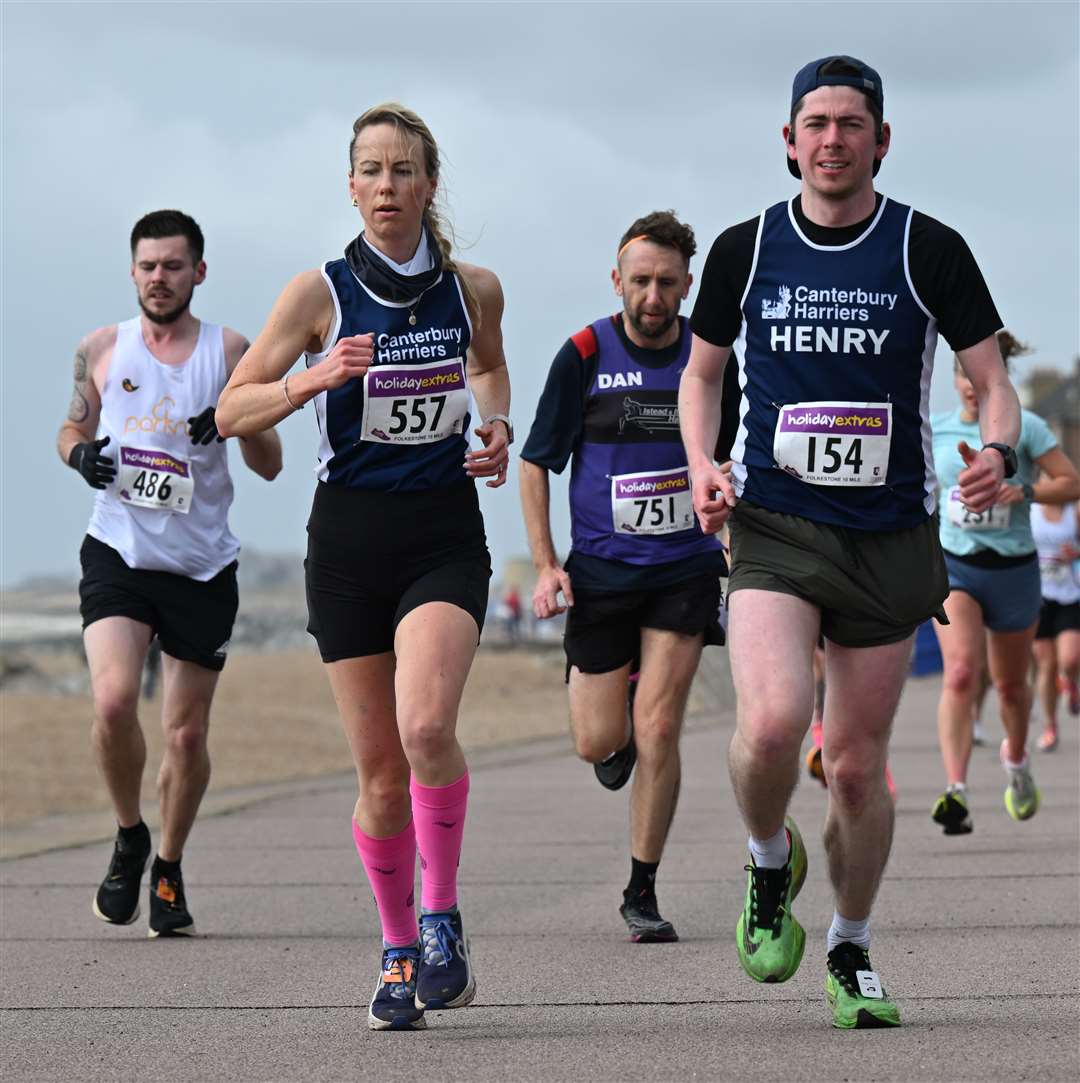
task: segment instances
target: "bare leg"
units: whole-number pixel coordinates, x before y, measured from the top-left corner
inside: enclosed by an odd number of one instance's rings
[[[813,696],[812,657],[820,626],[820,612],[814,605],[790,595],[746,588],[730,595],[730,656],[737,701],[736,730],[729,749],[729,768],[739,810],[753,838],[770,839],[781,830],[789,801],[797,782],[800,746],[809,724],[807,709]]]
[[[219,674],[194,663],[175,659],[165,654],[163,658],[163,711],[162,720],[165,742],[164,753],[157,780],[161,812],[161,836],[157,853],[166,861],[179,861],[210,777],[210,763],[207,744],[210,709]]]
[[[1033,641],[1032,650],[1036,666],[1036,687],[1038,696],[1044,715],[1044,736],[1048,739],[1056,739],[1058,729],[1057,716],[1058,688],[1057,689],[1058,669],[1057,645],[1055,640],[1047,639],[1037,639]]]
[[[1030,659],[1036,623],[1027,629],[1015,632],[990,632],[988,639],[988,656],[990,673],[999,699],[999,705],[1006,734],[1006,751],[1011,762],[1020,763],[1025,755],[1032,700],[1032,690],[1029,680]]]
[[[1067,682],[1071,713],[1078,713],[1075,708],[1080,704],[1080,695],[1077,690],[1077,686],[1080,681],[1080,631],[1068,630],[1059,634],[1056,640],[1058,667],[1059,674],[1063,676]]]
[[[972,723],[985,640],[982,609],[971,595],[961,591],[952,591],[945,602],[945,611],[950,621],[949,625],[934,624],[941,650],[944,669],[942,689],[938,709],[938,731],[947,784],[965,784],[972,746]]]
[[[837,912],[850,920],[867,919],[891,848],[895,810],[884,777],[890,730],[908,670],[913,638],[897,643],[867,648],[847,648],[827,643],[827,683],[824,764],[828,785],[828,808],[824,838]]]
[[[84,630],[84,642],[89,667],[95,714],[92,729],[93,748],[120,826],[130,828],[141,820],[140,801],[141,781],[146,758],[146,746],[137,715],[137,708],[143,664],[152,633],[149,626],[124,617],[108,617],[93,623]]]
[[[571,668],[569,682],[570,723],[576,751],[579,757],[589,763],[598,763],[625,746],[630,736],[627,714],[628,680],[632,663],[628,663],[619,669],[600,674],[584,674],[576,666]]]
[[[700,659],[703,637],[645,628],[642,632],[641,674],[634,704],[634,734],[637,753],[637,764],[631,791],[631,855],[647,864],[659,862],[676,807],[681,777],[679,739],[690,687]]]
[[[410,821],[409,766],[402,748],[396,720],[394,687],[395,659],[392,652],[326,663],[326,669],[353,757],[359,791],[353,817],[363,833],[372,838],[389,838],[400,833]]]
[[[412,610],[399,624],[395,640],[397,663],[395,686],[398,725],[402,745],[414,776],[421,785],[436,787],[449,785],[464,775],[466,768],[465,758],[455,735],[459,707],[465,684],[477,647],[478,629],[472,617],[461,608],[445,602],[431,602]]]

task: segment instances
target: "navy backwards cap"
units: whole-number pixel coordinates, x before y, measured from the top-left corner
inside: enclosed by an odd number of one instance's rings
[[[792,111],[801,99],[817,88],[831,85],[850,86],[861,91],[876,104],[879,112],[883,113],[883,88],[880,75],[872,68],[857,58],[845,55],[835,55],[810,62],[797,72],[793,81],[791,103]],[[797,179],[802,177],[797,161],[786,157],[789,172]],[[875,160],[872,175],[877,176],[881,164],[880,160]]]

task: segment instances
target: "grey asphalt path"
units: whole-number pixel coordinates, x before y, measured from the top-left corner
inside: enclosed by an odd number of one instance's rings
[[[604,792],[561,740],[476,756],[460,888],[480,989],[474,1007],[431,1015],[426,1033],[396,1034],[368,1032],[365,1014],[378,963],[376,916],[350,837],[351,781],[335,780],[200,820],[184,858],[189,900],[202,935],[191,942],[147,940],[145,916],[130,928],[107,928],[90,915],[91,895],[107,864],[108,847],[100,842],[0,864],[2,986],[0,1071],[4,1079],[335,1080],[363,1078],[437,1080],[717,1079],[942,1080],[1080,1079],[1078,969],[1078,726],[1069,720],[1059,753],[1036,758],[1044,807],[1028,824],[1013,823],[1002,806],[1004,779],[993,748],[976,749],[972,776],[973,836],[944,839],[927,816],[941,779],[933,723],[938,680],[909,681],[896,730],[891,764],[900,790],[895,847],[873,920],[873,959],[904,1017],[900,1030],[844,1033],[832,1030],[824,997],[824,935],[832,912],[820,840],[825,796],[815,782],[803,782],[792,805],[809,847],[810,875],[795,910],[808,932],[807,954],[797,975],[783,986],[757,986],[739,969],[732,934],[744,891],[745,841],[723,765],[731,710],[685,734],[683,795],[660,876],[660,902],[683,938],[675,945],[629,944],[616,910],[628,870],[626,793]],[[561,690],[554,689],[551,709],[564,710]]]

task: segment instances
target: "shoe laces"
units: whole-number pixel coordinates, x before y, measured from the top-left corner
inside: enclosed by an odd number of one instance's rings
[[[660,922],[664,920],[659,914],[657,897],[654,892],[646,888],[637,894],[624,894],[624,902],[640,916],[650,921]]]
[[[867,971],[872,970],[868,952],[860,946],[850,941],[843,941],[827,955],[827,968],[850,995],[860,995],[856,974],[860,970]]]
[[[397,985],[406,994],[415,983],[415,970],[418,954],[415,948],[411,947],[403,948],[389,948],[384,951],[382,968],[383,972],[383,983]]]
[[[447,966],[455,953],[455,947],[458,937],[453,927],[451,914],[435,914],[433,915],[423,915],[421,919],[421,937],[425,964],[432,965]]]
[[[790,862],[780,869],[760,868],[750,863],[743,868],[751,874],[751,889],[750,924],[751,930],[770,930],[774,939],[780,936],[783,917],[786,911],[782,904],[786,896],[791,880]]]

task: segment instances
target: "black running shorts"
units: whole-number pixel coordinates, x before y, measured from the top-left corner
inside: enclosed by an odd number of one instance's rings
[[[568,609],[564,637],[568,679],[571,666],[586,674],[607,673],[618,669],[639,657],[641,628],[648,628],[676,632],[688,636],[703,635],[705,645],[724,643],[724,631],[721,622],[722,593],[719,578],[706,574],[659,589],[613,593],[583,590],[574,590],[575,604]]]
[[[1065,604],[1043,598],[1035,638],[1053,640],[1066,631],[1080,631],[1080,602]]]
[[[310,633],[315,637],[324,663],[392,651],[397,624],[412,610],[431,601],[456,605],[475,619],[478,639],[486,613],[491,565],[474,482],[466,481],[453,486],[416,492],[384,492],[320,483],[316,491],[308,527],[308,549],[305,564]]]
[[[867,647],[901,641],[914,634],[917,626],[931,616],[947,624],[942,605],[949,592],[948,575],[938,537],[937,515],[910,529],[886,532],[863,531],[819,523],[797,516],[773,512],[741,500],[734,509],[730,521],[732,569],[728,587],[729,599],[737,590],[749,588],[789,594],[806,600],[821,610],[821,630],[824,637],[844,647]]]
[[[83,574],[79,585],[80,611],[84,628],[103,618],[121,616],[148,625],[159,640],[164,653],[179,660],[192,662],[212,671],[222,671],[238,607],[237,562],[233,562],[211,579],[205,582],[168,572],[130,568],[112,547],[87,534],[79,552]]]

